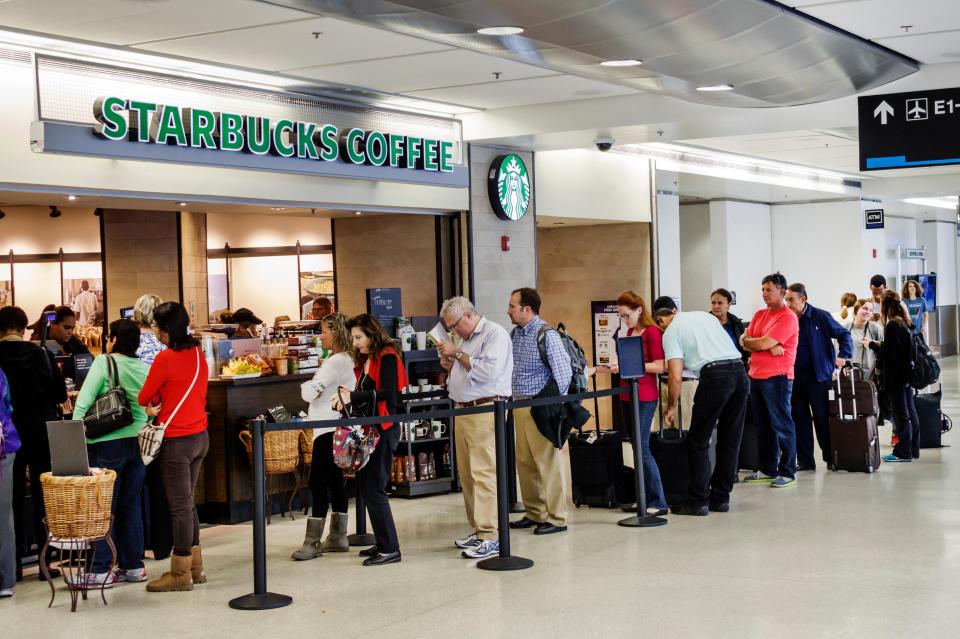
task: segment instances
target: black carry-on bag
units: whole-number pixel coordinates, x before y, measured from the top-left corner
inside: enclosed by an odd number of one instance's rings
[[[854,375],[850,374],[850,384],[846,394],[840,391],[843,375],[842,371],[838,371],[835,393],[836,406],[831,408],[829,419],[829,428],[832,451],[831,455],[834,471],[843,471],[872,473],[879,468],[881,461],[877,419],[876,414],[863,414],[859,410]]]
[[[650,450],[658,467],[667,503],[671,506],[689,501],[689,484],[690,472],[687,433],[683,429],[682,413],[679,402],[676,417],[676,427],[670,428],[664,428],[663,419],[663,404],[658,411],[659,421],[658,431],[650,434]]]
[[[936,392],[918,394],[915,399],[915,404],[919,420],[919,448],[934,448],[943,447],[942,436],[952,428],[952,420],[941,411],[942,393],[942,384]]]
[[[572,499],[576,506],[586,505],[592,507],[615,508],[635,501],[632,469],[626,467],[623,461],[622,434],[617,431],[590,430],[585,432],[581,430],[569,438],[572,490]]]

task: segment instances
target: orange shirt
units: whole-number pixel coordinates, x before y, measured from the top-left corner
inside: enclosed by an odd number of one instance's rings
[[[745,333],[747,337],[754,338],[767,336],[775,340],[786,351],[780,356],[772,356],[769,351],[760,351],[751,353],[749,377],[756,379],[767,379],[785,374],[788,379],[793,379],[799,334],[799,324],[797,315],[784,305],[781,309],[774,311],[767,309],[760,310],[754,316]]]

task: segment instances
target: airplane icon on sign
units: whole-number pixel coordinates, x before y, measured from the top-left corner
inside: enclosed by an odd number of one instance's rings
[[[921,98],[917,99],[906,99],[906,121],[919,121],[928,119],[928,103],[927,98]]]

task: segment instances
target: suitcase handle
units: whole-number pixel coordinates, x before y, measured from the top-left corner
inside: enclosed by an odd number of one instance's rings
[[[853,365],[848,362],[841,368],[837,370],[836,386],[838,409],[838,416],[840,420],[846,421],[843,408],[843,403],[841,389],[841,380],[845,371],[849,372],[848,376],[850,380],[851,391],[853,406],[852,418],[856,419],[858,412],[857,408],[856,389],[855,381],[853,373]]]
[[[677,425],[676,430],[679,430],[679,434],[681,438],[683,434],[682,415],[682,379],[681,382],[681,401],[678,401],[677,414],[676,421]],[[663,404],[662,400],[659,404],[657,412],[658,414],[658,436],[662,436],[664,430],[663,413]],[[658,392],[660,382],[665,382],[668,387],[668,400],[669,398],[669,382],[666,375],[658,375]]]

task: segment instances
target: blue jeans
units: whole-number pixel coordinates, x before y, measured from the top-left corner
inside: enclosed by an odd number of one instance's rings
[[[665,496],[658,466],[650,450],[649,443],[653,417],[655,413],[658,401],[639,401],[639,427],[646,499],[648,508],[666,509],[668,505]],[[623,412],[623,421],[630,436],[632,445],[632,433],[630,429],[629,402],[620,402]]]
[[[750,397],[753,417],[757,430],[761,471],[768,475],[794,478],[796,473],[796,458],[797,450],[795,426],[791,414],[791,400],[793,383],[785,374],[767,379],[751,379],[751,390]]]
[[[93,467],[109,468],[117,473],[113,496],[113,510],[114,518],[111,535],[117,550],[118,565],[121,569],[128,570],[143,568],[144,536],[141,509],[141,499],[146,469],[142,462],[137,437],[128,437],[88,445],[89,464]],[[108,544],[101,542],[96,544],[92,563],[88,571],[94,573],[105,573],[110,569],[112,557]]]

